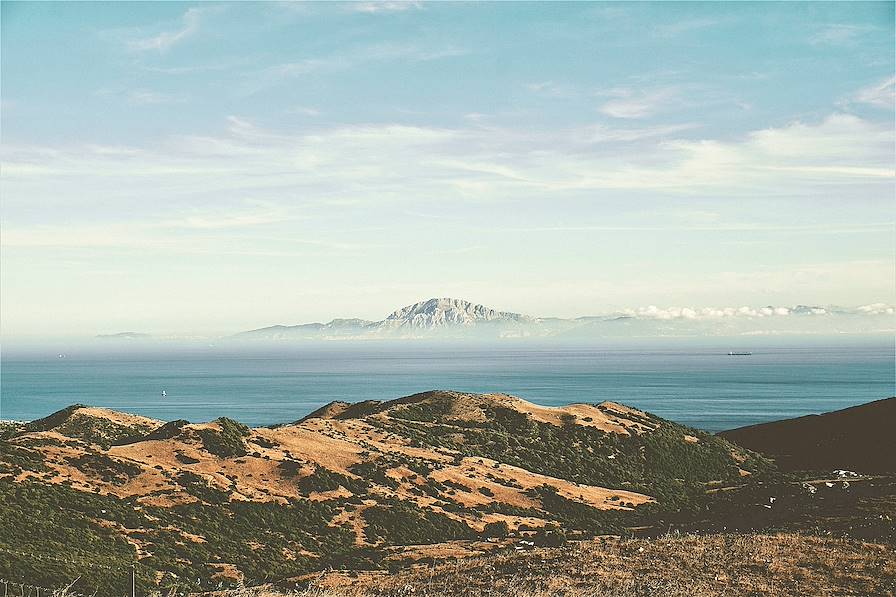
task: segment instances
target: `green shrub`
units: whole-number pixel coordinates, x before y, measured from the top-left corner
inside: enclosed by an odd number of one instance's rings
[[[355,494],[366,494],[369,485],[365,480],[353,478],[330,470],[317,465],[311,474],[301,478],[297,484],[300,490],[304,493],[331,491],[342,487]]]
[[[213,429],[203,429],[198,431],[204,447],[209,452],[223,458],[238,456],[246,456],[247,448],[244,438],[250,434],[249,428],[242,424],[225,417],[214,420],[221,428],[220,432]]]
[[[76,458],[72,459],[68,462],[83,472],[100,477],[103,481],[121,485],[140,474],[142,468],[137,465],[108,457],[104,454],[96,453],[86,453]]]
[[[565,532],[561,529],[548,529],[542,528],[537,531],[533,539],[536,546],[543,547],[552,547],[554,548],[563,546],[567,540]]]
[[[492,522],[486,524],[482,533],[482,536],[486,538],[506,538],[509,533],[509,528],[506,522],[504,520]]]
[[[370,542],[381,541],[389,545],[407,545],[435,543],[450,540],[475,538],[475,532],[464,523],[432,511],[423,511],[410,504],[396,501],[392,501],[384,505],[373,506],[364,510],[362,515],[366,524],[365,535]]]

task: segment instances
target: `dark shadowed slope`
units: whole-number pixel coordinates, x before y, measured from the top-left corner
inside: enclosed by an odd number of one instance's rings
[[[722,432],[717,434],[734,443],[774,458],[782,470],[823,470],[844,469],[867,473],[896,472],[896,396],[858,406],[819,415],[813,415],[745,427]]]

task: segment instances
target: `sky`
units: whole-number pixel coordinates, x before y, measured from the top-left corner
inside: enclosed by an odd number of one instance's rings
[[[342,317],[380,319],[398,307],[431,297],[450,296],[537,316],[582,316],[624,309],[896,303],[896,226],[894,212],[894,3],[157,3],[3,3],[2,12],[2,170],[0,174],[0,334],[7,338],[120,332],[209,334]]]

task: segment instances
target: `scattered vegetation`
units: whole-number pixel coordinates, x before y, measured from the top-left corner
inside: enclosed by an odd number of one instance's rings
[[[100,416],[88,415],[78,411],[87,407],[81,404],[75,404],[59,411],[45,418],[36,420],[24,426],[24,432],[34,432],[47,431],[51,429],[69,437],[76,438],[95,444],[104,449],[133,437],[139,437],[151,431],[152,427],[148,425],[135,424],[129,425]]]
[[[369,487],[369,483],[363,479],[359,479],[331,471],[321,466],[315,466],[314,471],[310,475],[300,478],[297,484],[299,488],[303,493],[308,494],[312,492],[322,492],[335,490],[341,487],[356,495],[362,495],[366,494]]]
[[[482,401],[483,417],[464,419],[448,400],[402,400],[393,404],[368,402],[339,411],[339,421],[363,415],[363,427],[375,432],[350,438],[358,448],[356,463],[302,452],[286,433],[269,440],[232,419],[218,419],[212,428],[176,421],[151,429],[112,430],[92,416],[82,430],[64,428],[78,415],[76,407],[29,425],[34,436],[22,437],[23,426],[12,426],[0,445],[0,548],[27,555],[0,562],[0,577],[27,578],[35,585],[62,586],[74,580],[76,593],[119,594],[133,563],[140,591],[196,591],[289,579],[328,568],[399,569],[403,546],[488,539],[487,546],[560,546],[570,539],[604,534],[628,536],[643,529],[709,527],[721,520],[744,520],[743,528],[789,528],[777,510],[766,508],[772,486],[781,503],[803,508],[800,485],[774,475],[770,462],[716,437],[637,412],[626,416],[652,430],[624,435],[576,424],[570,415],[554,426],[496,402]],[[609,501],[622,509],[600,509],[568,497],[573,483],[636,491],[657,499],[636,507],[620,495]],[[107,451],[101,441],[121,446],[151,439],[172,442],[174,456],[137,462],[141,449],[128,446]],[[525,489],[526,480],[508,474],[507,464],[551,477],[557,481]],[[349,441],[338,426],[310,426],[326,441]],[[133,479],[150,481],[140,495],[120,498],[141,483],[123,485]],[[885,536],[887,521],[867,527],[870,539]],[[63,441],[39,431],[64,429],[72,439]],[[87,473],[87,492],[80,473],[66,479],[65,467]],[[842,533],[854,533],[860,524],[851,520]],[[831,497],[830,507],[844,510],[844,504]],[[255,453],[256,446],[280,452]],[[251,478],[250,491],[238,486]],[[523,501],[503,501],[511,493]],[[801,518],[798,529],[811,527]],[[71,556],[57,563],[57,554]]]
[[[408,567],[391,575],[335,573],[316,578],[310,585],[294,592],[280,592],[270,587],[227,593],[224,597],[400,597],[411,595],[450,597],[558,597],[668,597],[770,595],[789,597],[847,595],[892,595],[896,589],[896,553],[881,545],[845,540],[789,534],[771,535],[721,535],[701,536],[665,536],[650,540],[603,540],[599,542],[571,542],[558,549],[509,552],[415,568]]]
[[[249,427],[226,417],[222,417],[213,421],[220,426],[221,430],[207,429],[200,429],[198,433],[206,450],[214,455],[224,458],[246,456],[247,448],[244,438],[250,434]]]
[[[200,460],[189,456],[182,452],[178,452],[174,454],[176,459],[183,464],[195,464],[201,461]]]
[[[316,569],[315,558],[300,557],[284,558],[284,553],[327,553],[333,557],[354,552],[354,534],[347,529],[328,524],[339,510],[332,504],[298,500],[285,504],[225,500],[223,495],[210,496],[208,485],[186,472],[177,480],[204,501],[167,508],[143,506],[133,500],[78,491],[64,486],[0,479],[0,551],[0,578],[25,579],[31,584],[51,587],[66,585],[76,579],[73,590],[79,593],[120,594],[128,586],[130,565],[137,565],[137,581],[142,593],[154,589],[192,591],[236,583],[216,577],[215,563],[232,563],[248,584],[297,575]],[[149,555],[138,560],[135,548],[118,529],[131,529],[127,538],[144,546]],[[201,540],[185,539],[186,533]]]
[[[508,524],[502,520],[503,521],[490,522],[485,525],[482,535],[486,538],[506,538],[510,532]]]
[[[44,456],[40,451],[20,446],[7,441],[0,440],[0,473],[6,473],[14,475],[20,474],[23,470],[34,471],[46,471],[47,468],[44,462]]]
[[[625,489],[654,496],[668,509],[699,509],[704,483],[715,480],[730,482],[741,479],[741,468],[757,475],[771,469],[770,462],[758,455],[741,449],[716,436],[659,419],[641,417],[640,421],[657,428],[653,431],[642,434],[623,435],[605,432],[593,427],[570,424],[559,426],[535,420],[523,413],[503,406],[486,407],[487,422],[453,420],[451,424],[425,424],[407,420],[402,411],[402,418],[370,421],[385,430],[429,444],[453,449],[466,456],[488,458],[539,473],[584,484]],[[685,434],[697,437],[697,442],[684,441]],[[736,462],[731,453],[739,454],[743,462]],[[435,414],[425,409],[426,417]]]
[[[89,452],[70,460],[70,464],[84,473],[98,477],[104,481],[120,485],[137,476],[143,470],[139,465],[112,458],[100,453]]]
[[[365,534],[370,542],[382,542],[388,545],[412,545],[435,542],[436,537],[441,541],[476,538],[476,534],[470,527],[463,523],[433,511],[423,511],[411,507],[403,502],[393,501],[393,502],[368,508],[363,511],[363,517],[366,524]]]

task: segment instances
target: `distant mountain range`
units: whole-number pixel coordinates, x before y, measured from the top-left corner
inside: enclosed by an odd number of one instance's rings
[[[103,339],[132,340],[138,340],[151,338],[150,334],[134,332],[119,332],[121,333],[107,334],[100,334],[96,336],[96,338]]]
[[[477,339],[553,337],[571,339],[638,337],[679,337],[812,334],[866,334],[892,332],[896,327],[893,307],[881,303],[852,309],[800,305],[793,307],[684,308],[664,309],[653,307],[625,310],[605,315],[570,319],[534,317],[518,313],[502,311],[457,298],[432,298],[396,310],[382,320],[374,321],[354,318],[333,320],[329,322],[271,326],[231,335],[231,340],[276,341],[396,338],[456,338]]]
[[[559,340],[586,341],[591,339],[736,337],[811,336],[893,334],[896,330],[896,308],[888,304],[878,303],[851,308],[811,305],[750,307],[694,308],[685,307],[661,308],[654,306],[621,310],[607,314],[574,318],[537,317],[499,310],[457,298],[431,298],[396,310],[381,320],[375,321],[358,318],[337,318],[325,323],[318,322],[289,325],[274,325],[230,335],[215,340],[261,342],[398,339],[452,339],[485,340],[521,338],[555,338]],[[105,342],[168,341],[207,341],[212,338],[180,335],[162,337],[130,331],[114,334],[102,334],[95,337]]]

